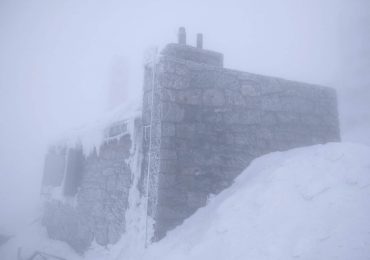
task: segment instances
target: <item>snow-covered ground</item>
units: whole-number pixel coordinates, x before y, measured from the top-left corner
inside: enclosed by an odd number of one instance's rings
[[[211,199],[206,207],[200,209],[182,225],[172,231],[161,241],[144,250],[126,253],[118,248],[106,249],[95,247],[88,252],[84,259],[115,259],[119,255],[117,259],[150,260],[155,259],[168,260],[197,259],[201,260],[264,259],[305,259],[309,260],[326,259],[370,259],[370,146],[348,143],[330,143],[330,144],[299,148],[284,152],[275,152],[256,159],[236,180],[234,185]],[[0,248],[0,259],[13,259],[10,254],[19,245],[52,253],[70,259],[83,259],[75,254],[65,243],[48,240],[44,231],[34,224],[27,233],[19,236]],[[126,237],[125,240],[134,240]]]
[[[272,153],[257,159],[239,177],[233,186],[216,197],[206,207],[201,209],[183,225],[172,232],[162,241],[149,249],[145,259],[169,259],[173,260],[188,259],[255,259],[308,259],[370,259],[370,147],[355,144],[333,143],[329,144],[296,149],[285,152]]]

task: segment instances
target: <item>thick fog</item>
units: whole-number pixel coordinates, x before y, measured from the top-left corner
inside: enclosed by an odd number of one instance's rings
[[[341,128],[343,140],[370,143],[370,2],[366,0],[287,0],[169,1],[74,1],[68,0],[46,1],[16,1],[0,0],[0,231],[11,232],[32,215],[38,202],[42,175],[43,160],[48,144],[64,132],[92,121],[121,103],[140,103],[142,83],[144,51],[153,46],[162,46],[176,40],[177,27],[182,26],[187,27],[188,43],[194,45],[196,32],[204,33],[204,48],[224,53],[226,67],[261,74],[335,87],[339,92]]]

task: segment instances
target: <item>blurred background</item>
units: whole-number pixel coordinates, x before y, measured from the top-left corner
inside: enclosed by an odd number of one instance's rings
[[[176,41],[177,28],[184,25],[187,29],[188,43],[194,45],[196,32],[204,33],[204,47],[221,52],[225,55],[225,67],[251,72],[334,87],[338,90],[339,97],[341,128],[343,141],[370,143],[370,0],[195,0],[120,1],[24,0],[0,0],[0,233],[13,233],[37,214],[44,155],[50,142],[68,130],[87,124],[120,104],[140,104],[144,56],[145,50],[153,46],[163,46],[167,43]]]

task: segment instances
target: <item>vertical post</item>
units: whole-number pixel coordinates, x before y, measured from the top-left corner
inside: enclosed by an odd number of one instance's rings
[[[200,49],[203,49],[203,34],[199,33],[198,32],[197,37],[196,47]]]
[[[149,222],[148,218],[149,212],[150,186],[151,171],[151,167],[152,161],[151,163],[153,147],[152,146],[152,141],[153,119],[154,101],[155,93],[156,75],[157,61],[158,51],[159,50],[155,49],[153,56],[150,62],[152,62],[150,64],[152,69],[151,96],[151,102],[150,107],[151,105],[150,116],[150,126],[148,126],[149,130],[149,137],[148,160],[147,170],[146,183],[146,203],[145,208],[146,206],[145,227],[145,245],[144,243],[145,248],[147,248],[151,241],[151,237],[148,236],[148,222]]]
[[[186,45],[186,32],[184,27],[180,27],[178,33],[178,43],[181,44]]]

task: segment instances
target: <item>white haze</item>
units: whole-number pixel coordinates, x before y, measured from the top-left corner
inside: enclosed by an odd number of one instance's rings
[[[140,92],[142,85],[142,64],[144,50],[154,45],[160,46],[176,40],[177,27],[183,26],[187,28],[189,44],[194,44],[196,32],[204,33],[205,47],[224,53],[226,67],[257,73],[331,86],[339,89],[342,132],[344,140],[370,143],[370,0],[234,0],[140,1],[74,1],[70,0],[20,1],[0,0],[0,231],[7,229],[12,230],[31,214],[38,199],[42,175],[43,159],[48,143],[61,133],[95,119],[120,102],[140,102]]]

